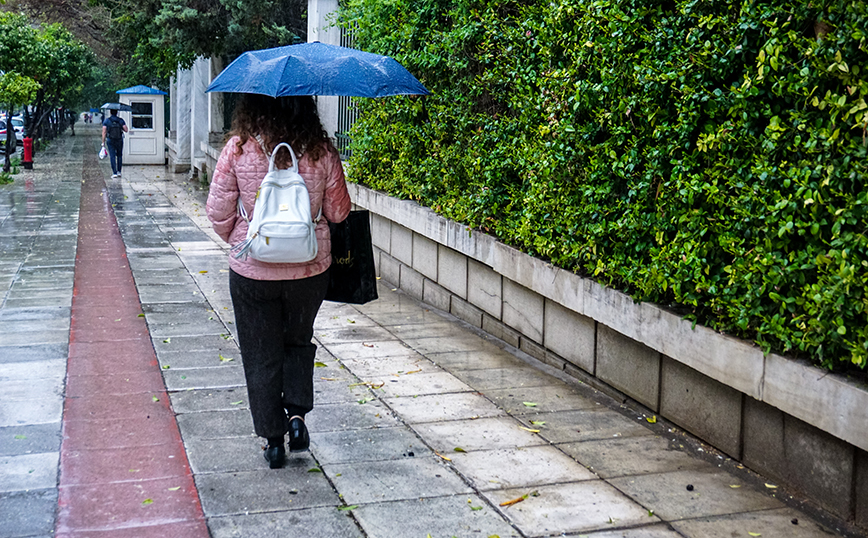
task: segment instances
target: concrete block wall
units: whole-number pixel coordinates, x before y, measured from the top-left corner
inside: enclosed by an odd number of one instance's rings
[[[371,212],[373,241],[379,276],[412,296],[472,324],[545,363],[592,383],[616,396],[629,399],[676,424],[754,470],[804,494],[835,515],[868,527],[868,388],[799,361],[774,355],[764,356],[756,346],[691,323],[652,304],[634,303],[629,296],[532,258],[455,222],[448,221],[413,202],[398,200],[358,185],[349,185],[354,204]]]

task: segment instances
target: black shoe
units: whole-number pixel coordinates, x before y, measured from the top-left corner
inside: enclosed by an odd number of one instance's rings
[[[289,441],[290,452],[303,452],[309,450],[310,440],[308,431],[302,418],[296,416],[290,420],[289,429]]]
[[[282,468],[284,466],[286,459],[286,453],[285,448],[282,444],[277,446],[268,446],[265,451],[264,454],[265,459],[269,462],[269,467],[272,469]]]

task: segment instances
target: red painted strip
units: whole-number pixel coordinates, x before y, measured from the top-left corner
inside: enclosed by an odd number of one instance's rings
[[[87,179],[82,186],[78,243],[72,309],[67,383],[60,460],[59,507],[56,531],[57,537],[164,537],[207,538],[209,534],[179,430],[169,400],[142,312],[116,219],[107,201],[102,179]]]

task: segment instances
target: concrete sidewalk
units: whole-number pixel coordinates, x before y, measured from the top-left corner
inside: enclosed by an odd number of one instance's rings
[[[378,301],[360,307],[325,303],[315,326],[319,349],[315,374],[316,408],[307,418],[312,438],[311,453],[293,455],[285,469],[270,470],[262,455],[263,440],[254,437],[228,291],[227,246],[213,235],[204,212],[205,191],[161,166],[125,166],[122,180],[111,180],[107,160],[98,163],[107,184],[106,195],[122,235],[141,305],[211,537],[345,537],[394,538],[583,536],[640,538],[795,537],[859,536],[857,532],[794,498],[664,422],[627,407],[473,329],[382,284]],[[98,149],[98,127],[78,126],[75,137],[64,136],[36,158],[35,169],[18,175],[13,185],[0,186],[0,444],[0,536],[53,536],[56,524],[59,453],[69,340],[69,321],[84,155]],[[180,528],[164,536],[185,536]]]

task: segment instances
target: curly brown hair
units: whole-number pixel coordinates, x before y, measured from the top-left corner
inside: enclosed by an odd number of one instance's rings
[[[313,161],[317,161],[325,154],[330,143],[327,132],[324,130],[317,114],[316,104],[312,96],[292,96],[275,98],[258,94],[242,94],[237,102],[229,136],[238,136],[237,151],[239,155],[243,152],[242,147],[248,140],[259,135],[269,152],[281,142],[289,143],[299,158],[305,153]],[[291,164],[288,152],[278,152],[275,159],[278,166],[284,168]]]

